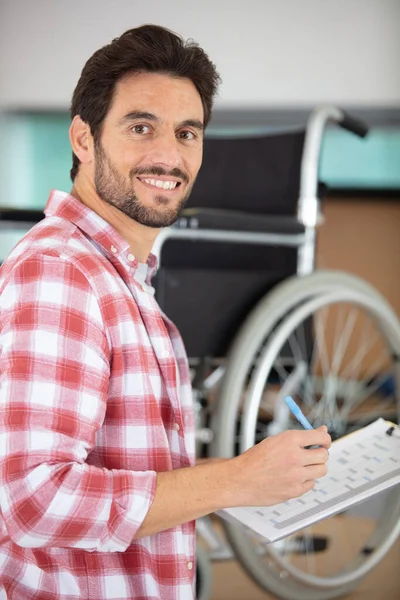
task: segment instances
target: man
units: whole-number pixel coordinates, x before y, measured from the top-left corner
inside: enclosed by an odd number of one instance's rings
[[[156,266],[151,250],[159,229],[174,223],[188,198],[201,164],[204,129],[208,122],[219,78],[212,63],[199,47],[156,25],[130,30],[93,55],[84,68],[73,97],[70,136],[73,152],[72,193],[51,192],[44,218],[16,246],[2,267],[0,282],[0,374],[0,511],[0,598],[12,600],[131,599],[184,600],[194,598],[195,548],[195,519],[222,508],[245,505],[270,505],[307,492],[324,473],[330,439],[324,428],[306,432],[289,432],[267,439],[236,458],[195,465],[192,403],[187,363],[181,339],[173,324],[162,314],[154,298],[150,280]],[[315,444],[326,447],[308,451],[303,447]]]

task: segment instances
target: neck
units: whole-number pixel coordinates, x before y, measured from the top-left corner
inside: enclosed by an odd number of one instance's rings
[[[143,225],[132,219],[113,206],[103,201],[97,194],[93,186],[90,182],[80,179],[78,175],[71,191],[71,195],[90,208],[111,225],[129,244],[131,253],[141,262],[146,262],[153,246],[155,240],[159,232],[159,229],[150,228]]]

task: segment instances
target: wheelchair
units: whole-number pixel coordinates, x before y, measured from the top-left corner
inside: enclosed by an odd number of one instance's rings
[[[320,197],[325,187],[317,180],[323,135],[328,125],[341,127],[363,138],[367,133],[367,126],[332,105],[314,109],[305,128],[248,137],[206,136],[203,163],[188,206],[174,226],[161,232],[153,249],[160,262],[155,284],[159,305],[177,325],[183,337],[191,365],[197,420],[197,450],[199,456],[234,457],[269,435],[298,427],[282,400],[287,394],[294,397],[314,426],[327,425],[333,438],[341,437],[381,417],[400,422],[400,321],[385,299],[367,282],[343,272],[315,270],[316,229],[322,217]],[[400,534],[400,494],[396,489],[368,502],[273,544],[226,520],[221,523],[228,547],[209,516],[198,521],[199,547],[198,568],[200,600],[207,600],[210,586],[204,543],[212,560],[231,557],[229,546],[250,577],[264,589],[285,600],[323,600],[347,594],[381,560]]]
[[[175,225],[160,232],[153,249],[160,263],[154,282],[159,307],[176,323],[185,343],[191,369],[196,421],[197,454],[203,457],[233,457],[270,435],[298,427],[282,400],[287,395],[293,396],[313,425],[326,424],[333,438],[338,438],[381,417],[400,423],[400,321],[386,300],[368,282],[340,271],[315,270],[316,229],[322,218],[321,201],[324,187],[317,178],[323,135],[327,126],[339,126],[363,138],[368,133],[365,125],[335,106],[323,106],[312,111],[306,127],[248,137],[206,136],[203,164],[188,205]],[[198,561],[197,576],[198,600],[208,600],[211,588],[211,561],[235,557],[258,586],[284,600],[326,600],[348,594],[390,549],[400,534],[400,493],[394,489],[347,511],[343,512],[273,544],[238,525],[209,516],[198,520]],[[0,227],[27,228],[44,216],[40,212],[0,208]]]

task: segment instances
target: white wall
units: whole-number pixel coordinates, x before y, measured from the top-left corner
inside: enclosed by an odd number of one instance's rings
[[[219,106],[292,106],[311,105],[325,101],[348,105],[393,107],[400,104],[400,0],[146,0],[0,0],[0,107],[39,108],[66,108],[84,63],[94,51],[127,29],[149,22],[165,25],[187,37],[192,37],[202,45],[216,64],[223,78]]]

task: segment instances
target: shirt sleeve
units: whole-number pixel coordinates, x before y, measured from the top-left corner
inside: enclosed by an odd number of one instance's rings
[[[111,353],[105,332],[98,300],[83,270],[64,257],[42,254],[25,258],[12,268],[0,298],[0,507],[5,526],[12,540],[21,547],[67,547],[108,552],[125,550],[131,543],[146,515],[154,497],[157,474],[153,471],[108,470],[89,465],[86,460],[94,446],[96,433],[102,425],[106,412]]]

